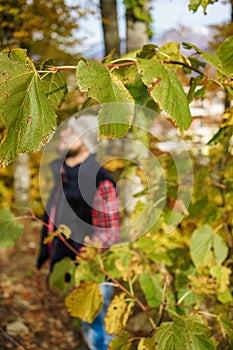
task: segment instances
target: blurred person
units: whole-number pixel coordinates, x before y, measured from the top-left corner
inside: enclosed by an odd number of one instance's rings
[[[46,210],[44,220],[46,224],[42,227],[40,249],[37,261],[37,268],[40,269],[46,260],[50,259],[50,272],[53,270],[54,264],[65,257],[76,258],[76,254],[72,251],[57,237],[47,244],[44,244],[44,239],[61,225],[66,225],[71,229],[72,235],[67,241],[78,253],[85,248],[85,237],[89,237],[92,242],[96,241],[101,242],[103,249],[107,249],[114,244],[120,241],[120,226],[119,199],[115,183],[109,173],[96,160],[96,149],[98,146],[97,118],[94,116],[84,115],[78,118],[72,116],[68,121],[60,133],[57,148],[60,158],[51,163],[51,168],[54,179],[54,186],[49,199]],[[103,283],[100,287],[104,300],[104,304],[101,312],[91,324],[82,321],[83,335],[88,345],[91,350],[106,350],[112,337],[104,330],[104,319],[107,308],[111,300],[113,287]]]

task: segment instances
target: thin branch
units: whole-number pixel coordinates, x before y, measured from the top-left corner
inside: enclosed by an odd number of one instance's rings
[[[161,60],[161,63],[169,64],[173,64],[180,65],[184,67],[192,70],[196,72],[201,75],[204,75],[204,73],[197,68],[187,64],[183,62],[170,60]],[[135,60],[131,60],[127,62],[117,63],[121,60],[117,60],[113,61],[110,63],[105,64],[106,67],[119,67],[123,66],[136,65],[137,62],[136,59]],[[60,71],[63,70],[76,70],[77,68],[77,66],[54,66],[49,69],[49,71],[54,72]]]
[[[106,276],[120,289],[131,298],[134,302],[138,304],[141,309],[145,312],[147,312],[151,309],[146,305],[145,305],[134,295],[125,288],[118,280],[113,277],[102,267],[97,265],[92,261],[88,260],[90,259],[84,259],[81,255],[80,257],[80,253],[71,246],[62,235],[58,235],[57,237],[75,254],[85,261],[87,261],[95,268],[101,272]],[[151,324],[154,329],[156,328],[156,326],[152,318],[150,317],[149,316],[149,320]]]
[[[37,221],[39,223],[44,226],[48,227],[49,225],[42,220],[37,217],[31,209],[30,210],[31,214],[29,215],[16,216],[15,218],[18,220],[24,220],[29,219]]]
[[[208,312],[203,311],[199,311],[196,313],[201,314],[202,314],[202,315],[214,318],[218,318],[218,315],[213,314]]]
[[[162,63],[171,64],[175,64],[180,65],[184,67],[192,70],[200,74],[200,75],[204,75],[204,73],[197,68],[187,64],[183,62],[170,60],[161,60]]]

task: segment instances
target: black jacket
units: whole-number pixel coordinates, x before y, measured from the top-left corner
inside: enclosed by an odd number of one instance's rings
[[[68,242],[77,252],[83,244],[84,236],[91,236],[93,230],[91,213],[93,200],[96,193],[96,189],[101,181],[108,179],[115,185],[110,175],[95,159],[95,155],[91,155],[81,164],[71,168],[66,165],[61,166],[61,161],[57,160],[52,163],[51,167],[54,177],[55,184],[47,206],[43,222],[48,223],[51,216],[51,209],[55,207],[56,214],[54,219],[54,231],[60,224],[64,224],[72,229],[72,234]],[[75,255],[57,236],[53,239],[50,254],[49,252],[48,245],[43,243],[44,239],[48,234],[48,229],[45,224],[42,229],[41,237],[40,250],[37,262],[37,267],[40,268],[47,259],[50,258],[51,270],[56,262],[67,256],[75,259]]]

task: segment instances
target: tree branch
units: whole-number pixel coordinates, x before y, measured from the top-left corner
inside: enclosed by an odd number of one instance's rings
[[[161,63],[170,64],[175,64],[180,65],[184,67],[192,70],[196,72],[201,75],[204,75],[204,73],[197,68],[189,65],[183,62],[170,60],[161,60]]]
[[[189,65],[183,62],[171,60],[162,60],[159,62],[166,64],[173,64],[180,65],[191,70],[196,72],[201,75],[204,75],[204,73],[197,68]],[[113,62],[105,64],[106,67],[119,67],[123,66],[136,65],[137,63],[136,59],[135,61],[131,61],[119,63],[113,61]],[[51,72],[55,72],[63,70],[76,70],[77,68],[77,66],[54,66],[49,69]]]

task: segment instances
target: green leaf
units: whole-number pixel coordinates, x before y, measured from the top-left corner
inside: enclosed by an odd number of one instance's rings
[[[65,304],[69,313],[74,317],[77,317],[86,322],[91,324],[100,311],[103,305],[103,298],[100,290],[98,284],[88,281],[82,281],[78,287],[65,298]]]
[[[163,60],[171,60],[181,62],[186,62],[188,65],[189,63],[189,62],[187,58],[180,53],[180,44],[179,44],[175,42],[167,42],[160,47],[156,55],[157,58]]]
[[[209,337],[209,328],[203,323],[202,319],[196,316],[192,317],[175,317],[173,322],[166,322],[162,323],[157,332],[156,336],[158,344],[158,350],[178,350],[182,349],[187,350],[212,350],[216,349],[214,339]]]
[[[190,250],[192,260],[196,267],[204,265],[211,266],[217,264],[221,264],[226,258],[228,253],[228,249],[226,243],[224,242],[222,237],[215,233],[209,225],[203,225],[203,226],[195,230],[192,236]]]
[[[205,335],[207,336],[209,333],[209,329],[204,323],[201,317],[197,315],[193,316],[185,317],[183,317],[183,319],[185,323],[185,327],[186,327],[188,332],[194,335],[204,336]]]
[[[33,65],[26,56],[26,51],[18,49],[11,51],[4,51],[0,53],[0,73],[1,77],[0,84],[0,116],[6,127],[6,135],[1,145],[0,154],[1,162],[4,167],[16,159],[19,153],[38,150],[48,141],[56,127],[56,116],[52,105],[46,96],[45,89],[43,84]]]
[[[163,322],[159,328],[157,332],[156,337],[158,344],[158,350],[174,350],[187,349],[186,344],[187,344],[189,340],[187,332],[184,321],[180,318],[176,318],[173,322]]]
[[[1,73],[0,78],[0,85],[1,85],[8,81],[17,75],[20,77],[20,73],[24,73],[26,71],[30,72],[31,71],[35,70],[35,68],[33,64],[26,55],[26,50],[20,49],[13,49],[11,50],[4,50],[0,52],[0,58],[1,56],[0,65],[0,69]]]
[[[226,316],[227,315],[221,314],[218,316],[218,320],[220,324],[222,332],[225,338],[227,337],[228,338],[233,342],[233,321]]]
[[[208,5],[218,1],[219,0],[190,0],[189,6],[189,10],[193,10],[191,11],[196,12],[200,6],[202,6],[204,14],[207,14],[207,11],[206,10]]]
[[[186,95],[181,84],[177,78],[176,73],[173,69],[166,67],[161,63],[155,60],[139,59],[138,62],[138,70],[142,77],[142,80],[147,87],[151,96],[161,109],[165,110],[177,124],[180,127],[181,131],[188,129],[192,120],[191,114],[189,109],[188,102]]]
[[[134,99],[136,104],[141,105],[146,105],[146,104],[151,98],[149,94],[148,95],[148,90],[146,86],[144,85],[139,76],[136,76],[134,81],[127,84],[127,87]]]
[[[104,274],[93,267],[86,261],[81,261],[78,265],[75,270],[74,278],[75,282],[75,285],[79,285],[82,280],[91,281],[93,281],[97,283],[100,283],[104,281]]]
[[[229,127],[225,126],[219,129],[218,130],[214,136],[208,141],[207,145],[212,146],[212,145],[216,145],[217,143],[221,142],[221,141],[226,133],[228,129],[228,128]]]
[[[189,336],[189,341],[187,349],[194,350],[212,350],[216,349],[215,342],[213,338],[209,337],[209,330],[208,326],[206,326],[200,316],[192,316],[184,318],[185,325]]]
[[[65,81],[63,77],[59,71],[55,72],[45,73],[41,73],[41,79],[44,85],[45,91],[45,93],[48,99],[52,104],[55,109],[59,107],[59,106],[63,100],[67,92],[67,86]],[[40,70],[49,70],[52,66],[53,68],[54,64],[53,60],[47,60],[40,66]]]
[[[127,332],[121,332],[120,335],[117,336],[112,339],[109,345],[109,350],[129,350],[131,347],[130,343],[128,339],[128,335],[129,336]]]
[[[191,350],[215,350],[216,348],[215,342],[213,338],[211,338],[207,339],[206,336],[198,335],[190,335],[190,343],[191,343],[188,349]]]
[[[190,0],[189,6],[188,6],[190,11],[191,10],[194,12],[196,12],[201,4],[202,0]]]
[[[186,42],[183,43],[184,48],[188,49],[192,49],[196,50],[197,53],[210,64],[217,70],[223,74],[226,75],[228,74],[226,67],[223,67],[223,63],[220,58],[219,56],[204,52],[201,49],[194,45]]]
[[[99,131],[100,135],[102,135],[112,139],[125,136],[129,130],[132,123],[134,110],[134,105],[131,103],[125,103],[120,101],[116,103],[106,103],[101,105],[101,109],[99,113],[99,119],[98,117],[99,127]]]
[[[220,45],[217,50],[217,55],[221,62],[222,62],[223,68],[227,75],[228,74],[232,74],[233,72],[233,36],[230,36],[224,41]]]
[[[14,245],[21,236],[23,232],[24,227],[22,223],[19,223],[16,219],[16,218],[10,210],[9,208],[5,208],[0,211],[0,247],[3,248],[12,247],[10,246]]]
[[[133,103],[134,102],[132,97],[121,81],[113,74],[109,70],[106,66],[100,63],[88,60],[81,59],[78,63],[76,73],[78,85],[82,92],[88,92],[88,95],[100,103],[102,107],[99,113],[99,130],[100,134],[110,138],[123,137],[128,131],[132,123],[134,110]]]
[[[130,274],[131,274],[130,267],[131,261],[133,256],[133,252],[130,249],[129,245],[122,245],[115,249],[115,247],[110,248],[105,254],[105,261],[104,266],[105,268],[112,277],[116,277],[117,278],[121,276],[123,278],[127,279]]]
[[[160,304],[162,300],[162,285],[160,281],[154,277],[149,275],[145,273],[144,273],[140,275],[140,284],[144,294],[145,294],[146,300],[149,306],[153,307],[156,306],[160,305]]]
[[[142,49],[138,51],[136,56],[139,58],[151,58],[155,56],[156,52],[158,49],[159,48],[158,45],[150,44],[145,44]]]
[[[141,338],[137,348],[137,350],[154,350],[156,349],[156,345],[155,338],[154,336],[150,338]]]
[[[194,99],[196,89],[200,82],[201,82],[202,78],[202,77],[199,76],[195,78],[193,76],[190,80],[190,88],[188,94],[188,98],[187,96],[189,103],[193,100],[193,97]]]
[[[71,288],[73,281],[73,276],[75,268],[74,264],[71,258],[67,257],[65,257],[60,261],[55,264],[53,270],[50,275],[49,278],[49,284],[63,291],[65,290],[69,290]],[[70,277],[70,281],[67,283],[65,279],[68,274]]]

